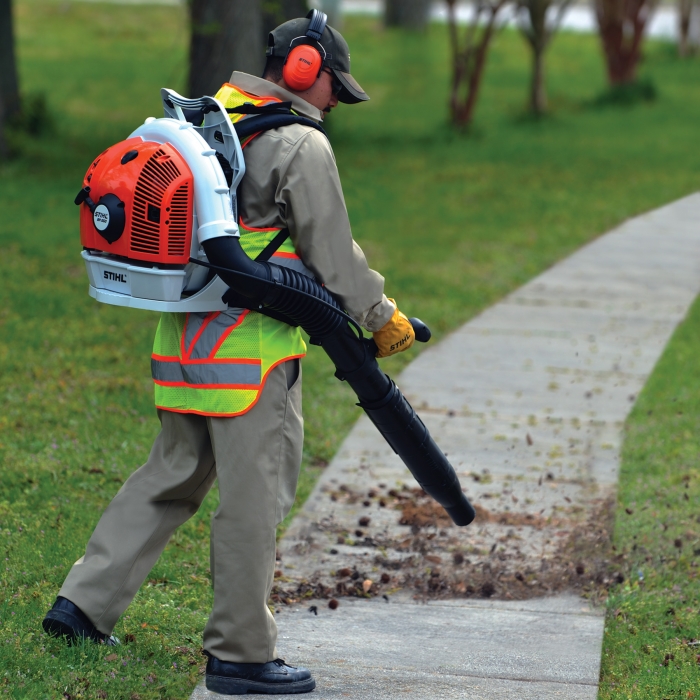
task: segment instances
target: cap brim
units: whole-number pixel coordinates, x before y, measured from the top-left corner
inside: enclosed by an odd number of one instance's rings
[[[332,69],[334,74],[340,82],[343,87],[338,96],[339,101],[348,104],[354,104],[371,99],[364,91],[351,74],[340,71],[336,69]]]

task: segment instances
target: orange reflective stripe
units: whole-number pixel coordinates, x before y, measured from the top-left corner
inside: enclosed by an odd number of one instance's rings
[[[272,258],[277,257],[300,260],[300,256],[299,256],[295,253],[282,252],[278,251],[272,255]]]
[[[263,132],[261,131],[253,134],[244,140],[241,144],[241,148],[242,150],[246,148],[249,143]]]
[[[243,228],[247,231],[254,232],[277,232],[282,229],[279,227],[262,228],[249,226],[250,225],[245,224],[241,216],[239,216],[239,226]]]

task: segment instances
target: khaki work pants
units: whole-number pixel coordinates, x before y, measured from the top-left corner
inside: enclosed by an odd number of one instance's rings
[[[276,658],[277,627],[267,604],[274,576],[277,526],[293,505],[301,459],[303,439],[300,361],[293,359],[271,370],[257,404],[249,412],[234,418],[214,418],[159,410],[161,429],[146,463],[129,477],[102,516],[82,557],[72,568],[59,594],[75,603],[102,633],[111,634],[116,622],[132,600],[177,527],[195,514],[217,477],[221,501],[212,519],[210,551],[214,598],[213,609],[204,631],[204,649],[222,661],[263,663]]]

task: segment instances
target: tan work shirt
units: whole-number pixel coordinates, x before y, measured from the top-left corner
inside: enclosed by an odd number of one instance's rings
[[[339,300],[349,314],[369,331],[377,331],[392,317],[395,307],[384,295],[384,278],[369,267],[363,252],[353,239],[335,158],[327,138],[315,128],[294,123],[283,128],[266,131],[251,141],[244,150],[246,173],[239,191],[239,211],[244,225],[257,228],[288,228],[295,250],[306,266]],[[233,72],[230,83],[255,96],[272,96],[292,103],[293,110],[302,116],[321,122],[324,114],[312,105],[272,82],[240,72]]]

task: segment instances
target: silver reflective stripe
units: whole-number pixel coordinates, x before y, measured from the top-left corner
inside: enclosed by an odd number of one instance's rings
[[[205,320],[209,314],[207,313],[188,313],[186,320],[185,336],[184,340],[185,352],[188,352],[191,344],[194,338],[199,331]]]
[[[236,308],[232,308],[222,312],[207,324],[193,348],[189,347],[204,323],[209,314],[199,313],[189,313],[187,320],[187,326],[185,330],[185,349],[191,359],[205,359],[209,357],[220,338],[231,326],[236,324],[244,310]]]
[[[172,362],[157,360],[152,357],[151,362],[152,376],[155,381],[168,382],[184,382],[181,365],[177,362]]]
[[[202,363],[181,365],[178,361],[171,362],[153,359],[151,361],[153,379],[158,382],[179,383],[184,383],[192,385],[250,385],[259,386],[261,382],[261,364],[217,363]]]

